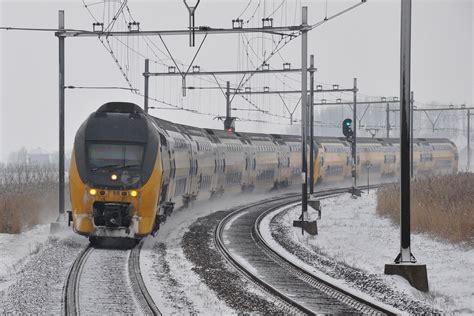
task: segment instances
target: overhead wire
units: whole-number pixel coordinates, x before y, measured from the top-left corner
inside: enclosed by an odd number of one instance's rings
[[[255,65],[250,57],[247,49],[247,64],[250,62],[257,70],[277,53],[282,60],[283,60],[280,50],[300,35],[298,32],[293,32],[282,37],[277,43],[274,38],[270,39],[274,45],[270,53],[267,54],[265,42],[268,39],[262,33],[261,38],[261,44],[262,58],[254,51],[252,46],[250,44],[252,52],[262,63],[259,67]],[[113,57],[122,74],[130,87],[134,87],[127,74],[123,72],[123,68],[120,64],[119,59],[114,54],[114,50],[109,40],[108,39],[107,45],[101,40],[102,44],[106,47]],[[157,44],[153,45],[154,42],[148,38],[145,38],[144,41],[148,51],[149,49],[157,60],[153,60],[153,62],[166,66],[166,64],[158,55],[152,46],[158,49]],[[125,16],[124,9],[126,10],[132,20],[133,19],[127,1],[122,2],[118,11],[114,16],[113,23],[109,23],[110,27],[108,28],[113,28],[118,19],[117,16],[121,15]],[[131,48],[130,46],[117,39],[128,51],[133,51],[133,53],[143,58],[149,57],[142,54],[139,50]],[[259,0],[251,16],[246,21],[246,23],[250,23],[258,12],[261,7],[261,0]],[[249,82],[253,76],[252,74],[247,77],[243,75],[237,87],[237,89]],[[287,5],[286,0],[282,0],[276,9],[271,12],[269,16],[273,16],[277,11],[283,8],[287,9]],[[239,16],[239,19],[250,8],[252,1],[248,1],[247,5]],[[97,23],[97,20],[84,0],[82,0],[86,8]],[[169,55],[177,67],[178,71],[181,69],[177,66],[178,61],[173,58],[168,49],[167,50]],[[333,18],[350,10],[359,5],[358,4],[330,18]],[[287,86],[284,81],[279,78],[279,76],[273,76],[285,86]],[[188,65],[188,72],[192,65],[196,56],[195,55],[190,65]],[[312,24],[311,29],[318,26],[318,24]],[[264,1],[264,14],[265,16],[266,5]],[[219,80],[214,76],[214,79],[218,84]],[[137,42],[134,46],[139,47],[139,42]],[[291,77],[284,75],[286,79]],[[244,98],[247,102],[249,102],[248,98]],[[90,5],[96,5],[98,2]],[[296,19],[296,10],[295,12],[295,21]],[[231,97],[234,98],[235,94]],[[109,17],[111,16],[109,12]]]

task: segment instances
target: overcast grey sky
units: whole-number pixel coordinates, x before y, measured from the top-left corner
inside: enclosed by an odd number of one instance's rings
[[[53,33],[0,31],[0,58],[1,62],[0,95],[0,158],[5,159],[9,152],[24,146],[28,148],[42,147],[48,150],[58,150],[58,45]],[[326,84],[337,83],[345,87],[352,86],[352,77],[357,77],[361,94],[373,96],[393,96],[399,94],[399,55],[400,1],[370,0],[365,4],[313,30],[309,36],[309,52],[316,55],[317,81]],[[469,0],[423,1],[413,0],[412,47],[412,85],[417,101],[423,103],[435,102],[473,105],[473,2]],[[109,54],[97,39],[91,38],[66,39],[66,85],[89,86],[127,86],[123,77]],[[80,0],[60,1],[10,1],[0,0],[0,26],[57,28],[57,10],[65,10],[67,28],[91,30],[93,21]],[[256,55],[268,54],[274,45],[271,40],[263,40],[257,35],[249,35],[245,40],[237,35],[209,35],[195,62],[207,70],[244,69],[251,65],[246,58],[245,41],[251,42]],[[143,104],[143,98],[126,91],[112,90],[66,90],[66,147],[71,149],[76,128],[99,106],[108,101],[125,100]],[[182,1],[141,1],[129,0],[129,8],[144,30],[171,29],[187,28],[188,16]],[[225,100],[219,91],[190,91],[185,99],[181,97],[181,80],[151,78],[152,96],[180,106],[214,114],[224,114]],[[196,14],[196,24],[217,27],[228,27],[250,1],[201,1]],[[310,24],[322,20],[326,13],[326,1],[291,1],[287,0],[275,16],[274,25],[300,23],[300,5],[308,5]],[[189,112],[165,110],[151,110],[153,115],[177,122],[206,127],[221,128],[222,124],[209,115],[197,115]],[[280,124],[238,122],[239,129],[266,132],[288,132],[287,121],[253,112],[235,112],[243,118],[271,120]],[[252,79],[250,86],[256,89],[268,84],[272,89],[298,87],[299,76],[267,76]],[[271,67],[280,68],[284,60],[292,63],[292,67],[300,67],[300,38],[289,44],[269,61]],[[164,38],[174,57],[188,64],[197,48],[189,48],[187,36]],[[117,45],[116,50],[129,67],[127,71],[133,83],[142,87],[143,59],[136,57]],[[284,116],[285,110],[276,98],[255,97],[251,100],[260,107]],[[261,17],[273,11],[283,0],[261,0],[261,5],[250,25],[259,26]],[[337,1],[329,0],[327,8],[328,16],[358,2],[358,0]],[[154,60],[151,49],[130,39],[128,45]],[[212,78],[190,79],[187,83],[195,86],[216,85]],[[249,103],[237,97],[232,106],[249,107]],[[219,78],[236,85],[240,78],[231,76]],[[164,71],[165,67],[152,64],[152,70]],[[245,20],[250,18],[253,12],[247,10],[242,16]],[[153,41],[160,49],[165,50],[158,38]],[[287,102],[294,105],[298,98],[288,97]],[[258,0],[252,0],[250,9],[257,8]],[[195,40],[199,44],[204,37],[200,36]],[[163,106],[152,101],[151,106]],[[328,94],[327,99],[338,97]],[[165,60],[165,64],[172,64],[171,60]]]

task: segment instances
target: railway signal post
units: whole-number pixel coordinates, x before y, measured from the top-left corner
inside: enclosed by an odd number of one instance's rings
[[[429,289],[426,265],[422,264],[417,264],[415,258],[411,252],[411,245],[410,218],[411,212],[410,197],[410,183],[411,179],[410,172],[410,114],[411,110],[410,101],[410,65],[411,43],[411,0],[401,0],[401,33],[400,66],[400,155],[401,165],[400,196],[401,222],[400,226],[401,230],[401,236],[400,251],[396,258],[394,263],[386,264],[384,273],[390,275],[398,275],[403,277],[408,280],[411,285],[419,290],[427,292]]]
[[[349,193],[351,193],[353,197],[357,196],[361,196],[360,190],[358,189],[357,189],[355,180],[356,176],[356,159],[355,150],[356,146],[355,139],[355,129],[353,126],[353,120],[349,118],[348,118],[343,121],[342,126],[342,130],[343,134],[346,138],[347,141],[351,144],[352,160],[352,169],[351,173],[352,173],[353,186],[349,189]]]
[[[352,148],[352,161],[353,159],[352,168],[352,180],[353,186],[349,191],[354,199],[355,197],[361,196],[361,192],[357,187],[357,133],[356,129],[357,111],[357,78],[352,79],[354,83],[353,92],[353,125]]]

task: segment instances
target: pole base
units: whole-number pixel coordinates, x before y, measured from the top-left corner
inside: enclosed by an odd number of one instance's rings
[[[359,188],[355,187],[351,187],[350,189],[349,187],[348,193],[349,193],[354,197],[361,197],[361,190]]]
[[[68,219],[68,215],[66,214],[59,214],[58,217],[55,222],[51,222],[50,225],[50,234],[54,235],[64,231],[69,231],[67,219]]]
[[[308,208],[309,208],[314,211],[317,212],[318,216],[317,220],[318,219],[319,221],[321,218],[322,213],[321,210],[321,206],[320,201],[315,198],[316,197],[310,196],[308,199]]]
[[[312,221],[306,221],[298,220],[294,220],[293,223],[293,227],[297,227],[302,228],[309,234],[313,236],[318,235],[317,222],[316,220]]]
[[[384,274],[389,275],[397,275],[402,277],[406,279],[410,284],[410,285],[419,290],[425,292],[429,291],[427,271],[425,264],[420,264],[412,263],[406,262],[408,263],[393,263],[385,265]]]

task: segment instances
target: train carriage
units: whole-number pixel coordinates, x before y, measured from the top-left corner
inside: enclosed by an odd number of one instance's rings
[[[319,153],[320,173],[317,182],[327,184],[342,182],[351,175],[351,167],[350,148],[347,142],[338,138],[331,138],[327,137],[325,138],[318,139],[318,147]]]
[[[82,124],[76,135],[71,163],[69,179],[71,202],[70,220],[75,232],[91,238],[114,237],[139,239],[157,232],[160,226],[175,208],[188,206],[196,199],[204,200],[225,194],[236,194],[255,190],[265,191],[301,183],[301,137],[292,135],[249,133],[235,133],[227,131],[194,127],[174,123],[150,116],[134,103],[112,102],[103,105]],[[326,184],[339,184],[351,178],[352,161],[350,145],[344,138],[328,137],[315,137],[313,154],[307,148],[308,157],[314,155],[314,182]],[[380,139],[358,138],[357,165],[358,181],[364,180],[367,174],[366,165],[370,162],[370,177],[374,179],[385,178],[391,179],[399,175],[399,147],[396,139]],[[437,173],[442,174],[457,172],[458,163],[457,148],[447,139],[415,139],[415,176]]]
[[[384,147],[382,142],[378,139],[366,139],[361,141],[358,145],[357,173],[362,179],[366,179],[368,177],[372,178],[372,182],[378,182],[382,178],[383,166],[385,159],[383,149]]]
[[[432,161],[433,170],[438,174],[450,174],[457,170],[458,166],[458,155],[456,149],[455,151],[456,146],[451,141],[444,139],[431,139],[429,141],[432,147],[433,152],[432,157],[433,163]]]

